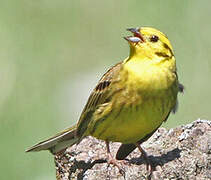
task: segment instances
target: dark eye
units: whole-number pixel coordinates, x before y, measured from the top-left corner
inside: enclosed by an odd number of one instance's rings
[[[157,42],[159,39],[159,37],[155,35],[154,35],[150,37],[150,41],[153,42]]]

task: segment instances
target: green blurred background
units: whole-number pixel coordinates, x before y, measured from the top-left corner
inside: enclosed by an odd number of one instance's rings
[[[91,90],[104,72],[112,65],[125,58],[128,54],[128,45],[122,37],[128,34],[125,29],[129,27],[146,26],[156,27],[167,34],[173,45],[177,60],[179,78],[186,88],[185,94],[179,96],[180,106],[178,113],[170,116],[169,120],[164,126],[173,127],[193,121],[198,118],[210,119],[211,115],[210,107],[211,71],[211,25],[210,21],[211,13],[210,9],[211,1],[207,0],[202,1],[196,0],[160,1],[132,0],[128,1],[116,0],[108,0],[104,1],[94,0],[90,1],[86,0],[22,0],[18,1],[14,0],[1,1],[0,14],[0,136],[1,143],[0,154],[0,179],[41,180],[55,179],[55,174],[53,156],[46,152],[25,154],[24,150],[29,146],[52,135],[76,122]]]

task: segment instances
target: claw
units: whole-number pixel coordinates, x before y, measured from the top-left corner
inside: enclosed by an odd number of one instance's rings
[[[125,164],[127,162],[124,160],[117,160],[114,158],[113,157],[111,154],[109,146],[109,142],[106,141],[107,155],[107,161],[108,165],[112,164],[112,165],[117,167],[119,171],[120,174],[125,177],[125,171],[121,164]]]
[[[136,145],[141,153],[142,153],[142,155],[146,163],[146,168],[149,174],[151,175],[153,171],[153,168],[151,163],[148,157],[146,152],[144,150],[140,145],[139,143],[136,143]]]

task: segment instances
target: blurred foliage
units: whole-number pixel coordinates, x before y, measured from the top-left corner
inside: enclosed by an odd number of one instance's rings
[[[42,180],[55,179],[53,157],[48,153],[37,153],[25,154],[24,149],[36,142],[52,135],[77,121],[84,105],[91,90],[102,74],[112,65],[125,58],[128,54],[128,45],[122,37],[129,33],[124,30],[129,27],[146,26],[156,27],[167,34],[173,45],[177,60],[178,72],[180,80],[185,86],[185,94],[179,96],[180,106],[177,115],[172,115],[164,126],[171,127],[190,122],[198,118],[210,119],[211,115],[210,107],[211,71],[211,56],[210,49],[211,41],[210,30],[211,26],[210,19],[211,14],[210,9],[211,1],[186,0],[170,1],[159,0],[155,1],[133,0],[128,1],[116,0],[97,1],[75,0],[35,0],[22,0],[18,1],[12,0],[5,1],[1,0],[0,15],[0,81],[1,85],[0,92],[0,134],[1,142],[0,155],[1,162],[0,167],[1,171],[0,179]]]

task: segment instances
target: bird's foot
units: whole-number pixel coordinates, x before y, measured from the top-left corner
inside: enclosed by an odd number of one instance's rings
[[[112,165],[117,167],[121,175],[122,174],[124,177],[125,175],[125,171],[123,167],[124,166],[129,164],[129,162],[125,160],[118,160],[112,157],[113,156],[109,153],[107,157],[107,161],[108,165],[111,165],[112,163]]]
[[[153,168],[152,164],[147,155],[147,154],[142,152],[142,155],[146,163],[146,167],[147,171],[151,174],[153,170]]]
[[[137,146],[140,151],[141,152],[144,159],[146,163],[146,167],[147,171],[150,176],[152,175],[154,168],[153,170],[153,166],[150,160],[149,159],[147,154],[141,146],[137,143]]]

